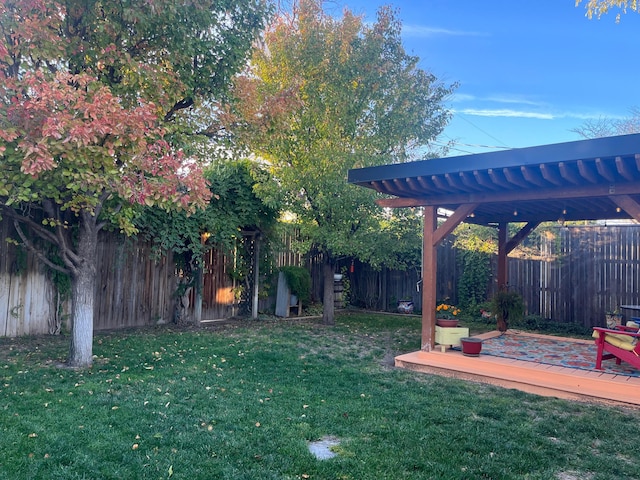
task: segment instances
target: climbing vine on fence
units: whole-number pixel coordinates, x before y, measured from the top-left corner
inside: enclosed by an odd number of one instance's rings
[[[461,274],[458,281],[458,306],[465,307],[478,304],[486,301],[492,273],[491,264],[491,256],[496,250],[495,231],[489,228],[472,225],[465,225],[457,230],[455,245],[457,249],[457,259]]]

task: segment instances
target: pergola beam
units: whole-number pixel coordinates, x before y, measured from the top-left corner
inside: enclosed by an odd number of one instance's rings
[[[436,229],[433,235],[433,242],[432,246],[437,247],[444,239],[448,235],[462,222],[471,214],[478,204],[461,205],[452,215],[447,218],[445,222]]]
[[[507,255],[517,247],[541,222],[529,222],[520,229],[513,238],[507,241],[506,246],[506,253]]]
[[[640,222],[640,205],[634,199],[627,195],[616,195],[610,197],[612,201],[625,211],[636,220]]]
[[[529,222],[524,226],[510,239],[508,239],[508,223],[500,223],[498,227],[498,270],[497,274],[498,288],[500,289],[508,287],[508,254],[516,248],[541,222]]]
[[[553,188],[530,190],[510,190],[501,192],[440,195],[436,198],[391,198],[379,199],[375,202],[382,207],[396,208],[415,207],[434,205],[484,203],[496,203],[516,201],[525,201],[546,200],[550,198],[561,199],[573,199],[597,197],[610,197],[613,191],[617,195],[627,195],[636,194],[640,189],[640,181],[630,183],[607,185],[598,185],[567,187],[561,189]]]

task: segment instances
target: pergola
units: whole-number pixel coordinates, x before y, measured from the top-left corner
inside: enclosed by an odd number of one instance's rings
[[[640,222],[640,133],[502,151],[349,170],[348,181],[390,196],[377,201],[383,207],[424,207],[422,350],[431,351],[435,343],[437,245],[462,222],[498,227],[499,240],[498,255],[498,286],[507,285],[507,255],[542,222],[562,220],[635,219]],[[440,207],[453,212],[442,225],[437,225],[437,211]],[[525,223],[513,238],[508,238],[508,223]]]

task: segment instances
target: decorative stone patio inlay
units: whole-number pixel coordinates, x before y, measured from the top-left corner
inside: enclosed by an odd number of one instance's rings
[[[326,436],[315,442],[309,442],[309,451],[317,458],[321,460],[329,459],[335,457],[337,454],[330,449],[340,444],[340,441],[337,437]]]

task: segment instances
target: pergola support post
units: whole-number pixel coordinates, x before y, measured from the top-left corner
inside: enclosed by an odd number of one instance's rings
[[[435,332],[437,293],[436,287],[437,281],[437,247],[444,239],[450,233],[473,212],[477,204],[461,205],[443,224],[438,227],[437,220],[437,206],[429,206],[424,208],[423,245],[422,273],[423,277],[422,314],[422,326],[421,349],[425,351],[432,351],[435,346]]]
[[[507,248],[508,228],[508,223],[502,222],[498,224],[498,254],[497,277],[498,289],[506,288],[507,284],[508,266]]]
[[[429,352],[433,350],[435,346],[436,287],[437,273],[437,246],[434,246],[434,234],[437,227],[437,208],[433,206],[424,207],[423,220],[423,247],[422,270],[423,280],[422,303],[422,323],[421,350]]]

